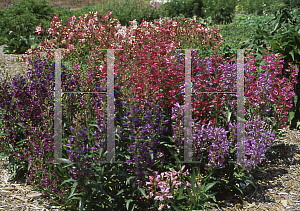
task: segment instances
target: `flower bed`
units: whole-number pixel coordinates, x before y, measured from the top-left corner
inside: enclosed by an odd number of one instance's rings
[[[201,51],[192,51],[192,76],[193,90],[203,92],[217,92],[224,91],[233,92],[237,89],[236,58],[225,60],[218,53],[222,46],[223,41],[217,30],[212,30],[197,23],[195,19],[184,19],[167,22],[160,20],[154,23],[144,22],[139,26],[134,20],[129,28],[121,26],[115,18],[110,18],[111,12],[107,10],[107,16],[101,17],[98,12],[91,12],[83,17],[77,22],[73,15],[68,23],[62,23],[59,17],[55,16],[47,32],[54,39],[45,41],[39,46],[39,50],[48,52],[47,60],[32,59],[28,78],[20,76],[14,78],[11,85],[3,81],[0,87],[1,95],[0,100],[7,136],[1,138],[1,147],[20,167],[29,169],[28,180],[35,184],[49,199],[58,196],[61,203],[88,209],[132,209],[137,204],[162,210],[167,209],[201,209],[215,201],[216,192],[225,189],[242,191],[237,184],[246,181],[250,182],[248,172],[263,160],[266,150],[271,146],[275,135],[272,130],[284,127],[287,119],[287,113],[291,107],[292,90],[297,71],[294,66],[287,70],[292,72],[290,79],[280,76],[283,60],[275,55],[264,56],[265,65],[261,65],[259,69],[255,64],[255,58],[248,53],[244,59],[245,79],[245,121],[245,163],[231,163],[237,159],[236,122],[234,115],[237,111],[233,94],[202,95],[192,98],[192,116],[195,121],[192,129],[193,161],[202,161],[196,164],[187,163],[183,165],[174,162],[184,160],[183,146],[184,140],[184,85],[185,77],[184,52],[178,49],[197,48]],[[45,162],[54,160],[53,154],[54,80],[54,54],[49,48],[64,48],[63,60],[67,61],[68,67],[62,65],[62,92],[77,92],[79,94],[66,94],[62,95],[63,115],[62,157],[68,160],[69,164],[50,164]],[[101,95],[82,95],[78,92],[101,92],[105,90],[108,66],[106,52],[99,49],[123,49],[115,53],[114,80],[115,94],[116,160],[125,162],[121,164],[106,163],[101,164],[106,158],[107,144],[106,97]],[[270,122],[261,121],[263,116],[270,117]],[[43,30],[38,26],[36,32],[39,33]],[[34,50],[30,50],[31,56],[36,55]]]

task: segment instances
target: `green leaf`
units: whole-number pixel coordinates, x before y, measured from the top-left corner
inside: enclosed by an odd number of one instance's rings
[[[15,53],[16,51],[13,46],[3,46],[3,53]]]
[[[84,207],[87,196],[85,194],[84,197],[81,198],[79,202],[79,210],[82,211],[84,210]]]
[[[9,136],[11,134],[7,133],[0,133],[0,137],[3,136]]]
[[[61,185],[63,185],[65,183],[71,183],[77,181],[73,179],[67,179],[69,180],[65,180]]]
[[[297,124],[296,129],[300,129],[300,126],[299,128],[300,124],[300,121],[297,121]]]
[[[272,48],[276,50],[280,49],[280,44],[277,42],[271,42],[270,45],[271,43],[271,48]]]
[[[176,198],[178,199],[176,200],[180,200],[186,198],[186,196],[181,196]]]
[[[294,99],[294,105],[298,104],[297,103],[298,97],[296,93],[295,92]]]
[[[100,190],[100,192],[101,192],[108,197],[109,197],[105,190],[101,187],[103,186],[93,184],[89,184],[88,187],[93,187],[98,190]]]
[[[100,129],[98,125],[94,124],[88,124],[91,126],[98,127],[96,128]]]
[[[118,191],[117,195],[119,195],[124,192],[125,192],[123,188],[122,190]]]
[[[237,120],[240,121],[247,121],[245,119],[241,118],[238,116],[237,115]]]
[[[127,211],[129,208],[130,201],[131,202],[134,200],[130,199],[128,201],[127,199],[126,205]]]
[[[29,163],[27,170],[28,172],[30,168],[31,167],[32,163]]]
[[[231,113],[233,113],[228,110],[227,111],[227,121],[228,123],[230,121]]]
[[[73,163],[69,160],[64,158],[55,158],[59,161],[62,161],[66,163]]]
[[[292,50],[288,53],[292,56],[293,62],[295,60],[294,57],[294,51]]]
[[[208,190],[214,186],[217,182],[218,181],[214,181],[214,182],[207,184],[203,190],[201,191],[206,192],[208,191],[206,190]]]
[[[252,180],[248,179],[244,181],[247,182],[254,186],[255,188],[255,185]]]
[[[118,183],[114,183],[110,182],[111,183],[107,183],[106,186],[111,187],[120,186],[122,184]]]
[[[240,191],[241,194],[243,194],[243,192],[235,183],[234,187],[239,191]]]
[[[27,128],[20,123],[18,123],[16,124],[22,127],[23,128]]]
[[[174,211],[180,211],[178,207],[173,204],[170,206],[174,209],[176,210]]]
[[[61,168],[66,168],[70,166],[73,166],[74,164],[75,163],[71,163]]]
[[[84,196],[84,193],[75,193],[72,198],[72,200],[77,199],[77,200],[81,200],[83,194]]]
[[[73,195],[76,188],[79,184],[79,182],[77,181],[75,181],[71,189],[71,193],[69,197],[68,196],[69,199],[72,198]]]
[[[289,113],[288,121],[290,125],[291,123],[291,122],[294,118],[295,116],[295,108],[294,109],[293,107]],[[292,111],[293,109],[294,111]]]
[[[142,188],[138,188],[138,190],[142,193],[144,197],[147,197],[145,192]]]

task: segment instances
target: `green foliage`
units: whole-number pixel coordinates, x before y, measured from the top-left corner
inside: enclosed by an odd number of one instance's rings
[[[212,19],[215,24],[226,23],[231,23],[235,13],[236,1],[237,0],[230,0],[226,1],[218,0],[204,0],[203,3],[204,8],[203,9],[203,13],[205,18],[210,17],[212,17]]]
[[[196,15],[198,17],[203,17],[203,13],[202,8],[203,8],[203,4],[202,0],[173,0],[164,4],[167,8],[168,12],[168,17],[174,17],[183,16],[186,18],[191,18]]]
[[[204,178],[202,178],[201,177],[199,168],[193,167],[193,171],[191,176],[187,176],[188,181],[192,185],[188,186],[187,185],[187,181],[183,183],[179,189],[180,190],[174,190],[174,186],[170,183],[171,191],[176,192],[180,195],[178,195],[178,200],[172,202],[171,206],[173,210],[179,210],[185,209],[183,208],[188,207],[193,210],[201,210],[205,209],[209,205],[216,205],[218,204],[214,203],[211,202],[212,199],[216,203],[216,197],[215,199],[216,192],[212,192],[210,189],[218,182],[216,181],[211,182],[211,174]],[[183,193],[185,186],[187,194],[183,195]],[[197,181],[195,178],[199,179],[201,178],[201,182]],[[201,184],[200,188],[197,183],[199,182]],[[196,176],[195,169],[197,169],[197,174]]]
[[[128,174],[121,163],[116,166],[111,164],[104,164],[101,166],[97,165],[98,167],[94,166],[90,169],[83,169],[84,171],[93,175],[95,179],[92,182],[84,180],[77,180],[71,179],[65,180],[62,184],[68,183],[72,185],[71,195],[67,198],[70,200],[79,200],[79,205],[78,210],[83,211],[85,207],[89,210],[95,209],[116,210],[114,209],[122,210],[133,210],[136,203],[128,203],[134,201],[136,193],[141,193],[138,189],[133,190],[130,186],[133,176]],[[83,192],[79,193],[74,193],[75,189],[79,185],[86,185],[88,191]],[[71,163],[66,165],[63,168],[76,165],[74,163],[68,162]],[[125,204],[125,197],[127,202],[125,206]],[[103,149],[101,148],[100,155]],[[125,207],[129,208],[131,209],[126,209]]]
[[[20,28],[22,28],[23,28],[24,24],[21,24],[21,27],[19,26],[20,25],[16,26],[16,32],[12,31],[7,34],[4,34],[2,38],[3,38],[3,41],[8,45],[3,47],[3,52],[6,53],[20,53],[22,54],[26,52],[28,50],[26,49],[34,48],[38,45],[39,41],[33,36],[32,36],[30,32],[24,37],[25,36],[20,36],[21,32]]]
[[[251,14],[262,15],[273,13],[279,9],[285,6],[283,0],[253,0],[255,1],[247,0],[237,0],[237,5],[236,12],[239,13]]]
[[[122,1],[118,0],[114,0],[112,1],[105,1],[103,5],[101,4],[94,7],[85,7],[80,10],[76,11],[72,11],[76,17],[78,15],[86,14],[91,11],[98,11],[100,15],[106,15],[105,10],[109,11],[113,11],[112,17],[116,17],[119,21],[121,25],[128,27],[130,25],[129,21],[136,20],[139,25],[144,20],[150,21],[155,19],[159,19],[161,17],[166,17],[165,5],[162,6],[157,9],[149,4],[144,0],[139,1],[139,0]]]
[[[300,7],[300,0],[283,0],[283,1],[288,7],[293,8]]]
[[[259,24],[264,24],[269,21],[273,19],[274,17],[274,15],[262,16],[255,15],[249,14],[251,15],[247,15],[243,14],[245,15],[241,15],[234,17],[234,21],[236,21],[236,24],[240,25],[243,28],[254,28]]]
[[[14,6],[0,12],[0,36],[2,36],[1,45],[5,43],[9,45],[5,50],[7,52],[15,53],[13,52],[24,53],[27,49],[31,48],[31,44],[33,40],[41,40],[42,34],[38,37],[40,38],[33,39],[31,35],[34,34],[35,27],[40,25],[44,31],[50,27],[50,22],[54,15],[54,11],[51,5],[45,0],[38,2],[34,0],[30,0],[26,1],[18,2],[15,1],[13,2]]]
[[[253,49],[252,53],[255,52],[255,56],[259,59],[257,62],[259,62],[261,58],[261,54],[262,55],[267,53],[263,50],[270,46],[270,53],[277,53],[281,54],[285,62],[282,71],[283,76],[287,78],[289,77],[290,73],[283,71],[288,68],[288,63],[295,64],[299,69],[300,65],[300,38],[299,31],[300,33],[299,22],[299,10],[297,9],[292,10],[285,8],[284,9],[277,11],[274,18],[266,24],[262,25],[259,24],[255,34],[249,41],[241,46],[243,48]],[[300,75],[298,72],[297,81],[298,79],[298,84],[295,85],[295,99],[297,99],[294,103],[290,115],[289,122],[292,123],[291,127],[297,127],[297,122],[300,116],[299,106],[300,86],[299,84],[300,79]]]
[[[236,51],[230,49],[238,49],[242,48],[242,44],[248,41],[249,37],[250,37],[255,34],[258,25],[264,25],[274,17],[274,16],[271,15],[267,16],[249,15],[244,15],[246,14],[242,15],[235,16],[232,23],[215,27],[219,29],[219,33],[222,35],[224,42],[223,48],[221,53],[226,57],[230,57],[232,55],[236,55]]]

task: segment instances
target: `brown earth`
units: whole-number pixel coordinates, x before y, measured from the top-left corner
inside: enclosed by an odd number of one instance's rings
[[[85,6],[94,6],[100,3],[102,3],[105,1],[101,0],[47,0],[51,5],[55,7],[59,7],[69,9],[74,9],[81,8]],[[0,9],[6,9],[13,6],[12,2],[14,1],[12,0],[1,0],[0,3]],[[18,0],[18,2],[21,2],[23,0]],[[36,0],[38,2],[42,0]]]

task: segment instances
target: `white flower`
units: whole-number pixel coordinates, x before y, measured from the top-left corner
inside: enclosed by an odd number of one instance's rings
[[[132,28],[135,29],[137,28],[137,23],[136,19],[132,21],[129,22],[133,24]]]
[[[88,24],[91,25],[94,23],[94,20],[90,19]]]
[[[149,35],[151,33],[149,31],[145,31],[145,35]]]

